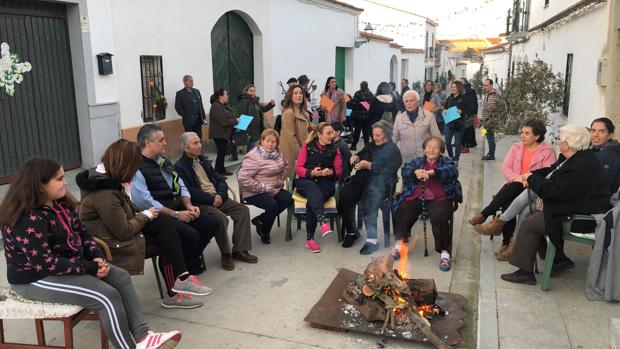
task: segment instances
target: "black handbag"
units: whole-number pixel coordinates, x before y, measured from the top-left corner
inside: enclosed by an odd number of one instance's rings
[[[249,142],[249,136],[247,132],[245,131],[239,130],[235,130],[231,136],[231,142],[233,146],[244,146],[248,144]]]

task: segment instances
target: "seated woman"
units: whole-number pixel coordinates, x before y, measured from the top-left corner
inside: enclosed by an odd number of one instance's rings
[[[338,209],[343,219],[343,227],[346,231],[342,246],[346,248],[351,247],[360,236],[355,226],[355,206],[360,202],[360,211],[366,227],[367,241],[359,252],[364,255],[370,254],[378,250],[377,237],[377,213],[384,200],[390,195],[390,191],[397,178],[397,172],[402,162],[400,151],[392,139],[392,128],[390,123],[385,120],[381,120],[372,125],[372,133],[373,141],[364,146],[362,150],[350,158],[350,160],[357,172],[347,180],[346,184],[341,188]]]
[[[257,234],[261,237],[261,241],[265,244],[271,243],[270,235],[273,224],[277,216],[293,203],[291,195],[284,187],[285,180],[289,172],[289,166],[287,161],[279,150],[280,137],[274,129],[266,129],[261,134],[256,147],[246,154],[242,163],[238,176],[241,194],[244,202],[266,210],[261,214],[250,221],[255,225]]]
[[[24,163],[18,171],[0,207],[0,224],[7,263],[7,278],[13,290],[22,297],[33,300],[81,306],[99,315],[106,334],[116,348],[174,348],[181,338],[181,332],[153,333],[144,319],[140,303],[128,272],[105,262],[104,255],[78,217],[75,207],[76,203],[66,191],[67,185],[62,167],[54,161],[42,158],[31,158]],[[159,341],[158,345],[152,347],[152,341]]]
[[[295,165],[295,171],[298,177],[294,182],[299,194],[307,198],[306,215],[307,241],[305,245],[312,253],[320,252],[320,245],[314,241],[314,235],[317,224],[321,227],[322,237],[332,232],[325,215],[324,202],[334,195],[336,182],[343,172],[340,150],[332,144],[334,131],[331,125],[325,121],[317,125],[315,130],[311,132],[301,149]]]
[[[597,159],[593,150],[588,150],[589,139],[588,131],[585,127],[570,123],[560,128],[559,147],[561,155],[556,163],[550,167],[543,168],[524,175],[530,188],[541,198],[542,211],[538,210],[526,218],[523,222],[518,233],[514,250],[509,262],[520,269],[512,273],[500,275],[503,280],[516,283],[535,284],[536,280],[533,271],[537,251],[544,235],[548,233],[551,241],[557,248],[555,259],[553,263],[552,273],[557,274],[575,265],[563,252],[562,227],[562,218],[567,215],[578,214],[594,214],[606,212],[609,208],[610,190],[605,184],[602,167]]]
[[[551,166],[556,160],[555,152],[549,144],[544,142],[546,127],[543,121],[535,119],[529,119],[522,125],[520,134],[521,142],[513,144],[502,165],[502,169],[506,182],[495,195],[492,201],[478,214],[469,220],[470,224],[476,226],[482,224],[490,216],[494,216],[499,209],[506,210],[513,200],[524,191],[526,184],[523,178],[523,174],[545,167]],[[508,260],[514,246],[513,234],[516,222],[512,220],[503,229],[504,237],[502,246],[496,255],[499,260]],[[476,229],[480,233],[484,235],[484,231]]]
[[[203,285],[200,280],[188,272],[180,239],[171,217],[159,216],[159,211],[153,207],[137,213],[127,193],[129,183],[141,164],[141,153],[137,144],[121,138],[110,145],[106,150],[102,158],[102,164],[93,169],[83,171],[76,176],[76,181],[82,192],[82,200],[80,210],[80,218],[86,228],[109,245],[116,265],[127,270],[132,275],[143,275],[145,248],[144,233],[147,239],[158,246],[160,252],[159,267],[165,281],[168,293],[161,304],[164,308],[195,308],[204,305],[189,294],[199,296],[211,294],[213,290]]]
[[[440,255],[440,261],[439,268],[443,271],[449,271],[451,266],[450,261],[452,242],[452,237],[449,222],[453,209],[453,201],[462,202],[462,189],[458,177],[458,170],[454,161],[443,155],[445,151],[445,143],[440,137],[430,137],[423,144],[424,156],[409,161],[404,164],[401,173],[403,177],[403,193],[393,200],[393,205],[396,209],[395,233],[398,240],[392,254],[397,254],[401,243],[408,240],[411,230],[424,208],[428,211],[435,243],[435,249]]]
[[[607,118],[598,118],[591,123],[590,132],[590,149],[594,150],[597,158],[603,167],[604,177],[611,193],[617,192],[618,190],[620,175],[620,143],[613,139],[615,127],[611,120]],[[487,235],[499,235],[506,223],[515,218],[518,217],[517,223],[515,231],[519,231],[520,223],[529,211],[528,206],[532,206],[538,197],[535,193],[523,191],[498,218],[494,218],[491,222],[475,226],[475,229],[482,234]]]

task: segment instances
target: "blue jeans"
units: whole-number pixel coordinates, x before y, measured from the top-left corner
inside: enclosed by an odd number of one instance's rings
[[[465,128],[462,120],[455,120],[445,125],[445,129],[444,130],[445,134],[445,138],[446,148],[449,156],[455,161],[459,161],[461,152],[463,133]],[[453,152],[452,140],[455,137],[455,144],[454,155]]]
[[[494,132],[491,130],[487,129],[487,131],[486,136],[485,136],[489,146],[487,154],[492,156],[493,158],[495,155],[495,153],[496,145]]]

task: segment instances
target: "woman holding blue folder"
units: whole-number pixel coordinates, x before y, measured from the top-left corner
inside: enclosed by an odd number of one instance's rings
[[[224,162],[228,147],[228,141],[231,137],[233,132],[233,126],[239,122],[239,119],[235,118],[228,106],[228,92],[223,88],[218,88],[210,98],[211,107],[209,114],[210,125],[209,130],[209,138],[213,139],[217,148],[217,155],[215,165],[215,170],[218,174],[226,176],[232,175],[232,172],[227,172],[224,166]]]
[[[460,158],[462,143],[462,139],[465,126],[464,122],[461,117],[451,121],[447,118],[444,132],[446,147],[448,154],[457,165]],[[455,81],[451,83],[451,93],[444,105],[444,120],[449,114],[448,110],[453,107],[455,107],[459,115],[463,116],[463,111],[467,109],[463,84],[459,81]],[[454,144],[455,148],[453,152],[453,146],[452,139],[455,138],[455,142]]]

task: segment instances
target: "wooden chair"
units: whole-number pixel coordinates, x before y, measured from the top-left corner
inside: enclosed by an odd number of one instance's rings
[[[288,208],[287,223],[285,239],[288,241],[292,240],[292,220],[294,216],[297,220],[297,230],[301,229],[301,222],[306,213],[306,205],[307,199],[299,194],[294,187],[294,180],[290,177],[288,180],[288,188],[292,188],[292,197],[294,202],[292,206]],[[335,222],[337,235],[340,243],[344,238],[341,226],[340,217],[337,211],[337,198],[340,186],[338,181],[336,187],[336,194],[324,202],[326,217],[330,219],[330,224],[333,231],[334,227]]]
[[[574,215],[566,217],[562,222],[563,233],[562,238],[563,241],[570,241],[586,245],[593,247],[595,243],[594,239],[587,238],[576,236],[571,233],[571,229],[573,222],[580,221],[591,222],[595,222],[594,216],[589,215]],[[556,252],[556,248],[550,240],[548,234],[545,236],[547,245],[544,271],[541,280],[541,290],[548,291],[549,287],[549,281],[551,274],[554,259]]]
[[[61,348],[74,349],[73,336],[73,328],[82,321],[101,321],[97,314],[90,313],[88,310],[78,306],[59,304],[39,302],[34,301],[30,302],[12,298],[6,299],[2,298],[0,302],[0,314],[2,314],[0,321],[0,349],[18,349]],[[37,344],[31,344],[8,342],[5,340],[3,319],[34,319],[37,340]],[[62,321],[64,328],[64,346],[54,346],[47,343],[45,336],[44,326],[43,321]],[[108,340],[103,327],[100,322],[100,340],[102,349],[109,349]]]

